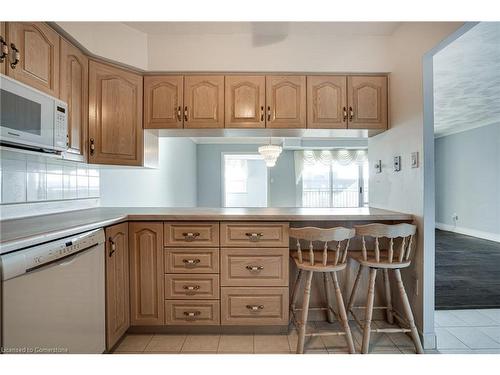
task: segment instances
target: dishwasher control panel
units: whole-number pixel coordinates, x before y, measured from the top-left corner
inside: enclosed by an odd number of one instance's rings
[[[101,229],[95,230],[64,238],[4,255],[1,257],[3,273],[3,281],[25,273],[44,265],[77,253],[84,250],[105,242],[104,231]]]

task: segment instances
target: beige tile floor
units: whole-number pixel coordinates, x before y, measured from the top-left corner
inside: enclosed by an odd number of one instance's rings
[[[437,339],[437,347],[439,352],[445,354],[500,354],[500,309],[476,309],[472,310],[441,310],[435,312],[435,323]]]
[[[297,341],[297,332],[292,328],[288,335],[263,335],[259,334],[237,335],[202,335],[146,334],[128,334],[114,352],[118,354],[147,353],[157,354],[164,353],[231,354],[289,354],[295,352]],[[414,353],[413,345],[409,337],[405,334],[391,335],[374,333],[371,340],[370,353],[391,354]],[[313,354],[340,354],[347,353],[344,336],[330,336],[328,337],[314,337],[306,341],[306,353]],[[332,325],[325,322],[309,323],[308,331],[317,331],[338,329],[338,322]],[[352,330],[357,351],[359,352],[361,344],[361,331],[352,323]],[[381,327],[387,324],[381,321],[376,321],[375,324]]]

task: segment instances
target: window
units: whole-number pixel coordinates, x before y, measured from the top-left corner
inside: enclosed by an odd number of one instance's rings
[[[303,182],[302,187],[302,207],[360,207],[368,205],[368,161],[361,164],[355,163],[351,163],[347,165],[342,165],[335,163],[328,165],[321,163],[317,163],[304,165],[302,175]]]
[[[224,207],[267,207],[268,179],[268,173],[267,168],[261,156],[257,154],[223,154],[223,193]]]

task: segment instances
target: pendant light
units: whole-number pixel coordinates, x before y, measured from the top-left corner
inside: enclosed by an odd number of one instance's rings
[[[282,147],[277,145],[273,145],[272,143],[272,139],[270,137],[270,141],[268,145],[260,146],[258,149],[259,154],[261,154],[264,160],[267,167],[274,167],[278,158],[282,151]]]

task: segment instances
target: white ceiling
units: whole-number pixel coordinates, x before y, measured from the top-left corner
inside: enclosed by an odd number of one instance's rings
[[[399,22],[123,22],[128,26],[147,34],[245,34],[268,35],[287,35],[291,34],[312,35],[330,34],[333,35],[363,35],[384,36],[391,35],[400,24]]]
[[[437,54],[434,58],[434,111],[435,133],[437,137],[495,123],[500,122],[500,22],[484,22],[477,25]]]

